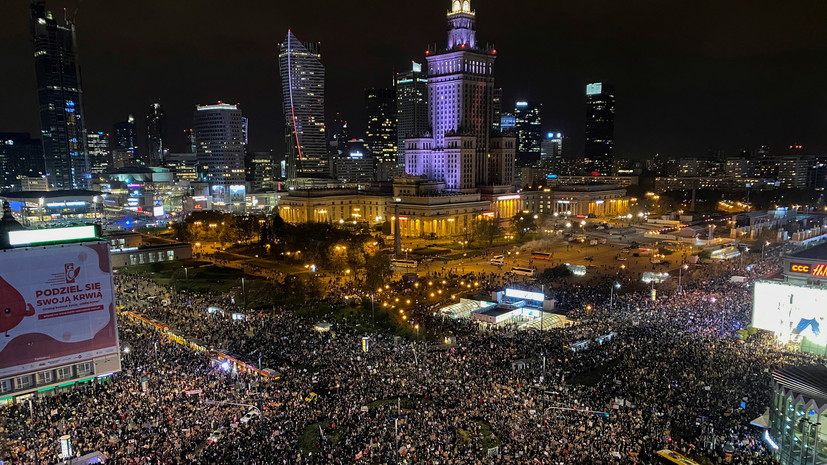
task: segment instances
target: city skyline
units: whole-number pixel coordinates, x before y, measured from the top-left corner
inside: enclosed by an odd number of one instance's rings
[[[520,98],[544,104],[544,130],[554,129],[572,135],[572,154],[583,152],[583,84],[600,80],[616,84],[618,105],[615,155],[641,158],[658,152],[671,156],[700,154],[706,150],[767,144],[777,149],[798,142],[814,153],[827,148],[827,137],[820,129],[827,118],[820,109],[823,98],[811,92],[827,74],[827,67],[805,60],[827,46],[827,33],[815,27],[824,6],[783,10],[775,4],[755,8],[744,18],[734,6],[717,6],[713,16],[704,4],[680,7],[660,6],[647,2],[619,15],[609,3],[587,6],[557,5],[553,15],[542,14],[553,7],[543,5],[507,6],[480,0],[473,7],[486,11],[486,39],[502,51],[498,86],[505,88],[504,109]],[[273,22],[266,28],[203,30],[199,22],[216,14],[236,18],[248,8],[236,12],[202,8],[185,17],[183,7],[150,2],[126,16],[132,26],[119,29],[118,6],[84,2],[77,14],[79,53],[84,82],[87,128],[108,128],[126,112],[141,118],[147,105],[156,97],[165,105],[174,147],[183,145],[182,130],[187,128],[191,106],[204,101],[237,101],[251,110],[252,149],[283,148],[279,96],[267,85],[278,79],[276,45],[290,27],[305,40],[320,41],[328,75],[328,121],[335,112],[344,115],[357,135],[364,131],[363,89],[390,85],[394,71],[402,71],[411,60],[423,60],[424,49],[439,35],[439,12],[447,9],[446,2],[434,0],[426,5],[379,5],[353,13],[345,5],[331,4],[312,13],[300,5],[271,6],[259,3],[256,9],[264,13],[246,20]],[[0,127],[7,132],[24,131],[39,135],[33,65],[27,1],[8,5],[0,24],[5,43],[4,60],[12,70],[4,79],[10,105],[19,111],[0,113]],[[359,37],[321,27],[330,14],[378,27],[372,37]],[[138,38],[127,31],[154,20],[175,34]],[[225,54],[227,66],[206,77],[196,72],[216,54]],[[422,26],[416,32],[398,34],[412,14]],[[52,1],[47,6],[58,14],[63,6],[74,12],[76,2]],[[651,14],[660,14],[661,22],[636,30]],[[534,9],[529,20],[516,15],[528,8]],[[149,14],[153,10],[169,12],[159,18]],[[173,30],[165,18],[177,19]]]

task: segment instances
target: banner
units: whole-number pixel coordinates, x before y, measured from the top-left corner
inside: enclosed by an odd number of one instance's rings
[[[115,301],[108,242],[83,243],[42,247],[13,249],[0,252],[0,270],[0,378],[49,369],[112,355],[119,356],[115,311]]]

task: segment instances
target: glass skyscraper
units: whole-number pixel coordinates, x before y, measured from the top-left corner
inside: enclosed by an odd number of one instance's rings
[[[412,62],[411,70],[397,74],[395,82],[397,103],[397,132],[398,164],[403,170],[405,165],[405,148],[404,139],[412,137],[419,137],[428,131],[430,125],[428,115],[428,81],[424,74],[420,63]]]
[[[76,54],[75,26],[69,20],[60,25],[46,8],[45,0],[34,0],[31,5],[35,64],[46,170],[50,186],[57,189],[87,188],[88,182],[89,166],[80,74]]]
[[[540,106],[524,101],[517,101],[515,106],[514,113],[517,136],[517,147],[518,159],[523,162],[534,162],[539,160],[541,149],[541,117]]]
[[[394,88],[374,88],[365,90],[365,105],[367,120],[365,140],[370,150],[378,162],[385,163],[396,163],[397,153],[397,126],[396,93]]]
[[[246,195],[245,182],[246,173],[245,166],[247,123],[238,105],[219,102],[217,104],[197,106],[194,116],[194,134],[196,145],[197,169],[199,179],[208,183],[214,204],[220,206],[227,205],[236,210],[244,207]]]
[[[324,89],[325,70],[321,60],[319,44],[300,42],[292,32],[288,31],[286,38],[279,46],[279,65],[282,84],[283,111],[286,125],[285,135],[288,149],[287,164],[287,178],[308,177],[329,177],[327,144],[324,119]]]
[[[146,163],[150,166],[161,166],[165,157],[167,133],[165,113],[160,103],[156,102],[151,104],[146,119],[147,154]]]
[[[606,83],[589,83],[586,88],[587,111],[586,120],[586,132],[583,168],[587,172],[594,172],[603,175],[611,175],[613,164],[614,121],[615,107],[614,87]]]

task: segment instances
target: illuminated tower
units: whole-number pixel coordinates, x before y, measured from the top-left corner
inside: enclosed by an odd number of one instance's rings
[[[75,29],[73,23],[67,18],[61,25],[46,8],[45,0],[36,0],[31,3],[35,65],[46,171],[50,186],[57,189],[87,188],[88,183],[89,167],[80,73],[77,61]]]
[[[470,1],[452,1],[452,9],[447,13],[448,25],[447,49],[437,52],[427,51],[429,113],[432,136],[412,138],[406,142],[406,172],[413,175],[425,174],[432,180],[444,182],[447,190],[469,191],[481,185],[513,183],[513,137],[497,137],[497,142],[492,142],[494,103],[494,65],[496,50],[478,45],[475,29],[475,12],[471,10]]]
[[[288,148],[287,169],[287,178],[306,177],[329,177],[327,145],[324,120],[324,86],[325,70],[322,63],[318,43],[305,43],[298,40],[292,31],[288,31],[286,38],[279,46],[279,65],[282,84],[282,94],[283,110],[286,126],[285,136]]]

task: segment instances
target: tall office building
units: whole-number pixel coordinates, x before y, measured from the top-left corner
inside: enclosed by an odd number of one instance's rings
[[[615,106],[614,86],[606,83],[591,83],[586,86],[586,100],[587,106],[585,147],[583,169],[587,172],[595,172],[601,175],[611,175],[613,163],[614,122]]]
[[[548,132],[541,142],[541,152],[540,157],[541,167],[551,171],[555,174],[565,174],[560,171],[564,164],[563,153],[563,135],[559,132]]]
[[[107,172],[112,168],[112,152],[110,148],[109,134],[99,131],[90,131],[87,135],[87,145],[89,153],[90,169],[93,176],[98,176]]]
[[[471,192],[481,185],[514,184],[514,137],[493,137],[494,63],[497,50],[481,47],[477,42],[475,28],[475,12],[471,10],[469,0],[453,1],[448,14],[448,41],[446,50],[427,52],[429,113],[431,124],[431,137],[407,138],[405,152],[406,172],[415,175],[426,175],[430,181],[444,182],[447,191]]]
[[[162,166],[167,149],[166,145],[167,137],[166,117],[163,108],[160,103],[156,102],[150,105],[146,120],[147,154],[146,161],[149,166]]]
[[[397,134],[398,162],[400,168],[404,171],[405,163],[405,148],[404,139],[412,137],[419,137],[429,130],[430,125],[428,113],[428,79],[422,71],[421,63],[412,62],[411,70],[397,74],[395,80],[397,104]]]
[[[365,140],[374,157],[374,161],[376,165],[376,181],[389,181],[395,174],[397,163],[397,128],[396,93],[394,88],[375,88],[365,90],[365,104],[367,120]]]
[[[202,181],[208,183],[214,206],[226,206],[233,210],[243,209],[246,195],[245,180],[245,162],[247,123],[238,105],[219,103],[210,105],[197,105],[194,117],[194,135],[196,143],[196,152],[198,177]]]
[[[287,178],[308,177],[329,177],[327,144],[324,120],[324,82],[325,70],[322,61],[318,43],[304,43],[298,40],[292,31],[288,31],[286,38],[279,46],[279,64],[282,86],[283,111],[286,125],[285,135],[288,148],[287,171]]]
[[[506,112],[501,114],[500,118],[499,127],[500,131],[507,132],[516,132],[516,118],[511,112]]]
[[[517,151],[518,163],[522,165],[532,164],[539,161],[541,148],[541,106],[524,101],[517,101],[515,106],[514,113],[517,138]]]
[[[50,186],[57,189],[87,188],[89,168],[80,72],[77,61],[75,27],[68,19],[60,25],[46,8],[45,0],[34,0],[31,5],[35,64],[46,170]]]
[[[117,169],[129,166],[137,166],[142,164],[137,157],[137,134],[134,116],[129,115],[127,120],[117,123],[113,126],[111,146],[113,162],[113,168]]]
[[[19,177],[42,177],[45,173],[43,146],[41,140],[32,138],[29,133],[0,133],[0,176],[2,183],[0,188],[19,189],[20,185]]]

